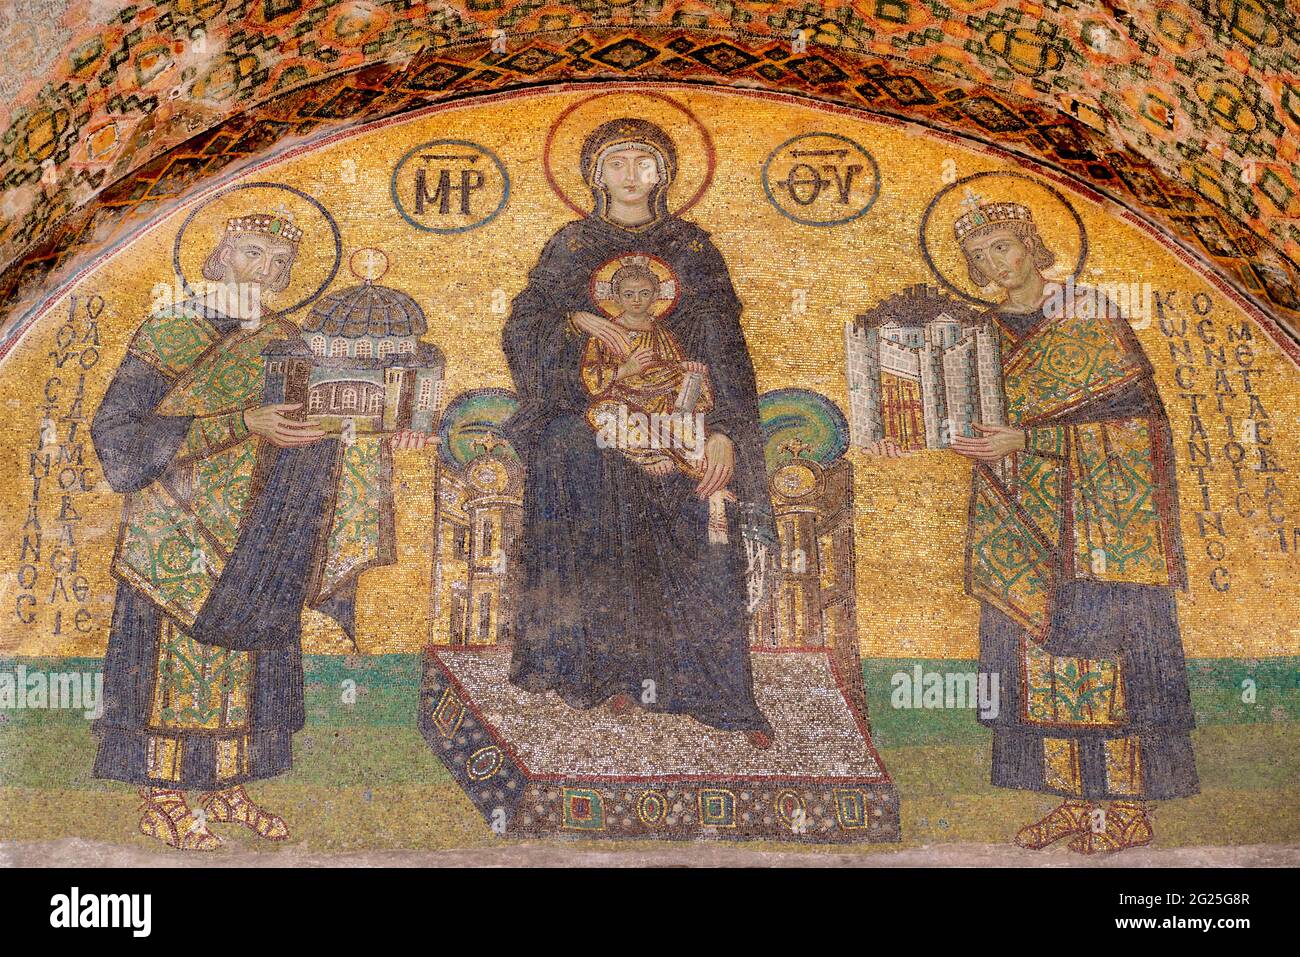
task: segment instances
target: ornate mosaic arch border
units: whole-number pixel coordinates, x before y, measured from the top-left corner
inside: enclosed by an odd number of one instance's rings
[[[842,48],[811,45],[795,54],[786,40],[766,35],[729,33],[724,37],[704,30],[638,26],[565,30],[537,35],[501,54],[486,42],[423,52],[404,62],[363,66],[297,88],[249,108],[147,162],[60,219],[51,208],[42,240],[0,274],[0,350],[6,349],[32,316],[34,308],[60,282],[135,230],[216,180],[256,164],[275,149],[380,119],[485,94],[572,82],[610,81],[691,83],[780,93],[914,123],[1028,160],[1086,187],[1162,229],[1185,250],[1209,265],[1229,286],[1271,315],[1293,337],[1300,340],[1300,270],[1279,250],[1211,202],[1086,123],[1018,96],[889,59]]]

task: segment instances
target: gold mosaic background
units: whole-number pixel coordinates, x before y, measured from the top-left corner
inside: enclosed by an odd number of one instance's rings
[[[716,147],[717,173],[700,203],[686,215],[713,233],[745,307],[744,324],[762,391],[795,386],[824,393],[847,411],[843,323],[911,284],[936,282],[919,251],[916,232],[927,204],[955,176],[1022,168],[921,131],[742,94],[676,89],[670,94],[705,120]],[[499,345],[504,305],[518,292],[546,239],[574,214],[549,190],[541,164],[545,130],[565,108],[591,94],[586,91],[525,95],[386,125],[255,171],[246,178],[290,184],[322,200],[339,222],[346,256],[360,247],[377,246],[394,260],[383,282],[412,294],[428,313],[431,339],[448,355],[448,392],[512,384]],[[27,458],[40,439],[43,383],[58,375],[57,415],[74,413],[75,361],[54,368],[70,306],[66,295],[25,336],[3,363],[6,416],[0,430],[0,456],[12,465],[0,481],[1,649],[18,654],[103,654],[114,589],[108,570],[122,502],[103,482],[71,494],[77,568],[52,569],[63,503],[56,481],[43,483],[36,509],[45,534],[39,581],[27,590],[18,573],[32,490]],[[979,606],[962,594],[962,557],[970,467],[956,455],[938,451],[883,463],[854,452],[859,625],[865,656],[974,656]],[[1246,519],[1231,508],[1237,490],[1231,471],[1221,467],[1207,477],[1213,507],[1224,511],[1225,551],[1220,561],[1209,558],[1196,521],[1201,495],[1185,460],[1190,419],[1175,380],[1168,339],[1154,320],[1137,333],[1155,365],[1179,453],[1180,500],[1191,587],[1179,604],[1188,656],[1264,656],[1300,653],[1300,626],[1284,611],[1300,600],[1300,569],[1291,529],[1300,525],[1300,493],[1292,471],[1275,474],[1284,505],[1287,552],[1262,510]],[[1289,471],[1300,462],[1291,425],[1300,413],[1297,367],[1246,313],[1151,236],[1101,206],[1064,189],[1085,223],[1091,250],[1082,281],[1151,283],[1159,291],[1177,290],[1170,319],[1188,321],[1200,392],[1212,392],[1191,303],[1198,294],[1221,344],[1229,325],[1253,330],[1253,385],[1271,416],[1274,457]],[[486,226],[450,236],[416,231],[397,214],[388,192],[392,167],[412,146],[441,137],[472,140],[502,158],[513,181],[508,207]],[[432,474],[426,453],[400,452],[397,459],[399,564],[365,573],[359,593],[358,641],[365,653],[416,652],[426,640]],[[797,225],[768,204],[759,178],[762,164],[774,147],[800,132],[836,132],[866,146],[879,164],[882,194],[866,216],[831,229]],[[84,375],[83,432],[136,326],[148,314],[152,285],[171,281],[171,248],[184,209],[102,264],[71,291],[76,297],[103,296],[97,364]],[[1067,235],[1060,209],[1043,213],[1042,188],[1003,178],[997,198],[1022,194],[1046,220],[1044,235]],[[304,643],[307,652],[347,651],[340,630],[313,614]],[[1215,453],[1228,438],[1222,414],[1204,417]],[[607,97],[608,117],[637,109],[634,93]],[[36,597],[35,622],[20,622],[16,602],[25,590]],[[1209,579],[1217,565],[1230,569],[1230,588],[1218,592]],[[84,576],[82,631],[77,632],[75,576]],[[1258,507],[1264,483],[1249,471],[1243,480]],[[703,162],[698,149],[686,148],[682,164]],[[78,337],[86,330],[83,305],[73,325]],[[356,282],[344,269],[332,288]],[[86,430],[86,465],[96,466]],[[58,438],[66,439],[69,423],[59,421]]]

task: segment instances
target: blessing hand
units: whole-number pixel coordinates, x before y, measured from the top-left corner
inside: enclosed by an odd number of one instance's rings
[[[1027,434],[1021,430],[999,425],[986,425],[972,421],[971,426],[982,435],[976,438],[958,435],[953,437],[950,448],[956,453],[989,464],[995,463],[1009,455],[1025,449],[1027,445]]]
[[[656,361],[656,355],[651,348],[643,346],[634,349],[616,372],[616,378],[620,380],[642,374],[648,368]]]

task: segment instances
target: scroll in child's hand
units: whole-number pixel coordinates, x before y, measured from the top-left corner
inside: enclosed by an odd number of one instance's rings
[[[688,372],[684,374],[675,405],[675,410],[688,414],[693,414],[702,392],[703,383],[701,374],[697,372]]]

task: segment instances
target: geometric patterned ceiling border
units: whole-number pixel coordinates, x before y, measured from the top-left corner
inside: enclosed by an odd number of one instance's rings
[[[270,151],[377,120],[489,93],[584,82],[670,82],[773,92],[913,123],[986,146],[1053,171],[1119,205],[1166,234],[1300,342],[1300,269],[1274,244],[1131,150],[1118,148],[1108,135],[1079,119],[1024,98],[899,61],[835,47],[810,45],[801,53],[773,37],[639,26],[614,28],[588,28],[531,38],[525,46],[496,54],[489,43],[472,43],[419,53],[403,63],[371,64],[309,83],[251,106],[131,170],[76,210],[47,209],[48,220],[31,230],[39,239],[0,274],[0,353],[6,352],[37,304],[75,272],[144,224],[174,209],[184,198],[263,159]]]

